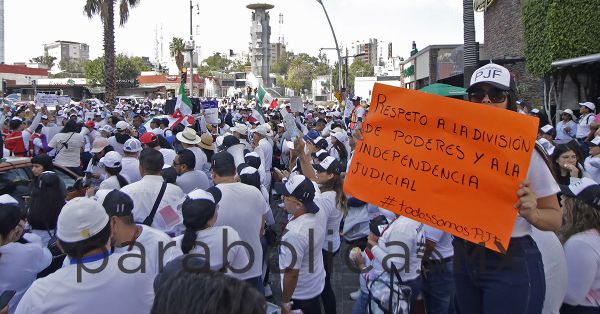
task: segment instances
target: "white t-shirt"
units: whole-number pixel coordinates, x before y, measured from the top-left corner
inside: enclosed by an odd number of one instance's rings
[[[590,134],[590,125],[594,122],[595,116],[594,114],[590,113],[584,116],[580,117],[577,127],[576,138],[581,139],[585,138],[586,137]]]
[[[122,175],[127,179],[129,183],[133,183],[139,181],[141,178],[141,176],[139,168],[139,159],[132,157],[123,157],[122,160],[122,166],[121,175]]]
[[[148,217],[157,198],[162,185],[164,181],[161,175],[146,175],[140,181],[124,186],[121,190],[132,198],[134,202],[134,206],[133,215],[136,222],[142,222]],[[165,191],[151,226],[165,232],[169,232],[173,230],[182,223],[181,208],[185,195],[181,189],[175,185],[171,184],[167,184]]]
[[[205,173],[201,171],[197,170],[193,170],[185,173],[177,177],[176,182],[177,186],[179,186],[185,194],[186,194],[196,189],[200,189],[205,190],[210,187],[209,181]]]
[[[567,265],[562,245],[554,232],[548,231],[542,231],[533,227],[532,237],[536,243],[541,254],[544,268],[546,287],[546,292],[542,314],[560,314],[559,310],[562,304],[567,291]]]
[[[196,232],[196,246],[187,254],[199,254],[209,258],[210,264],[210,269],[214,271],[219,271],[225,266],[225,262],[229,264],[225,273],[235,278],[243,280],[239,271],[249,266],[248,250],[241,245],[231,245],[235,242],[241,241],[239,234],[232,228],[228,226],[217,226],[201,230]],[[183,235],[174,238],[177,248],[181,251],[181,243]],[[226,259],[224,257],[224,248],[228,248]],[[197,243],[201,243],[207,246],[200,245]],[[225,242],[225,238],[228,240]]]
[[[101,190],[103,189],[114,190],[114,189],[119,190],[121,189],[118,178],[118,177],[114,175],[112,176],[111,176],[101,182],[98,189]]]
[[[590,178],[596,182],[596,183],[600,184],[600,156],[590,156],[585,159],[584,165],[585,169],[585,170]]]
[[[420,273],[422,257],[425,249],[425,237],[423,224],[403,216],[400,216],[391,223],[378,240],[378,244],[371,249],[374,258],[372,262],[373,269],[369,273],[370,281],[376,278],[387,269],[391,271],[391,263],[394,263],[399,272],[400,276],[403,281],[408,281],[418,278]],[[388,245],[394,241],[403,243],[406,246],[398,245]],[[383,264],[384,258],[387,264],[385,269]],[[408,258],[402,258],[399,256],[408,256]]]
[[[282,271],[288,268],[298,269],[299,273],[296,287],[292,295],[292,299],[303,300],[310,299],[320,295],[324,287],[326,273],[324,268],[322,254],[322,244],[325,239],[325,223],[322,221],[326,220],[325,212],[321,210],[316,214],[304,214],[288,222],[286,229],[282,237],[282,243],[288,243],[280,246],[279,263],[279,267]],[[282,273],[281,278],[281,286],[283,290],[283,282],[284,276]],[[314,240],[309,239],[312,231],[312,235]],[[314,247],[310,247],[311,243],[314,243]],[[292,251],[289,246],[293,247],[293,253]]]
[[[530,183],[530,187],[537,197],[537,198],[541,198],[553,195],[559,193],[560,189],[548,167],[544,160],[537,151],[534,151],[531,157],[530,166],[527,174],[527,178]],[[515,221],[511,237],[523,237],[532,233],[532,227],[530,223],[522,217],[518,215]]]
[[[598,307],[600,304],[600,299],[597,304],[590,296],[589,292],[592,291],[596,296],[600,296],[600,235],[597,230],[592,229],[575,234],[565,242],[564,247],[568,271],[568,287],[564,302],[571,305],[594,306]]]
[[[260,191],[254,187],[238,182],[233,183],[223,183],[216,185],[222,193],[222,197],[219,203],[218,217],[215,226],[229,226],[238,232],[240,238],[250,245],[253,252],[249,252],[249,258],[253,263],[251,269],[247,272],[241,275],[237,278],[246,279],[257,277],[262,274],[262,267],[263,255],[262,246],[260,242],[260,233],[263,215],[268,212],[269,207]]]
[[[195,170],[203,171],[205,164],[208,163],[207,157],[205,153],[203,152],[201,148],[195,146],[193,147],[186,148],[189,150],[193,152],[195,156],[196,162],[194,169]]]
[[[272,165],[273,146],[270,143],[267,138],[264,138],[259,141],[258,145],[255,150],[256,154],[257,152],[261,159],[261,166],[264,166],[265,172],[267,173],[271,171]]]
[[[561,121],[557,123],[556,128],[556,135],[555,139],[559,142],[561,143],[565,143],[575,138],[575,136],[577,132],[577,125],[574,121],[570,120],[567,122]],[[565,129],[565,128],[569,128],[570,130],[568,133]]]
[[[123,148],[124,143],[119,143],[117,140],[115,136],[112,136],[108,138],[108,143],[113,147],[114,151],[118,152],[122,157],[124,153]]]
[[[338,208],[336,200],[336,191],[328,191],[326,192],[322,192],[319,196],[314,199],[320,210],[326,214],[326,233],[325,240],[322,245],[323,249],[330,252],[336,252],[340,247],[340,236],[339,232],[341,220],[343,219],[343,213],[340,207]]]
[[[22,298],[15,313],[19,314],[46,313],[83,313],[90,314],[121,313],[149,313],[154,299],[153,282],[155,275],[148,273],[125,273],[119,267],[120,254],[114,253],[109,256],[105,268],[96,273],[87,272],[78,265],[70,264],[43,278],[36,280]],[[102,266],[103,259],[84,262],[86,268],[98,270]],[[136,265],[130,262],[128,258],[123,258],[122,263],[123,269],[135,269]]]
[[[0,247],[0,291],[11,290],[17,291],[9,303],[9,313],[13,313],[22,297],[32,283],[36,278],[37,274],[49,266],[52,260],[52,256],[49,250],[41,246],[41,243],[31,243],[25,244],[13,242]]]
[[[182,254],[177,248],[167,246],[174,240],[165,233],[157,229],[140,224],[139,227],[142,227],[142,231],[136,240],[136,242],[144,248],[145,267],[145,271],[152,274],[157,275],[168,262]],[[131,251],[128,251],[128,246],[122,247],[115,247],[115,252],[119,253],[140,254],[140,250],[138,246],[134,245]],[[127,259],[140,265],[141,257],[137,256],[128,258]],[[161,251],[163,256],[160,257]]]
[[[57,133],[49,142],[48,146],[54,148],[58,153],[55,158],[55,163],[62,166],[67,167],[78,167],[81,165],[81,161],[80,156],[81,150],[84,145],[84,139],[82,135],[78,133]],[[66,146],[62,145],[66,142]]]
[[[431,260],[438,260],[448,258],[454,256],[454,249],[452,243],[452,238],[451,234],[425,224],[425,236],[427,240],[431,241],[436,243],[435,250],[430,257]]]

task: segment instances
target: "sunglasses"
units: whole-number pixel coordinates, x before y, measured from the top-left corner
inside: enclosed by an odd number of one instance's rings
[[[469,100],[472,102],[481,103],[484,99],[487,94],[489,100],[493,103],[500,103],[504,102],[507,98],[507,92],[502,90],[496,89],[495,88],[487,91],[487,92],[481,89],[476,89],[469,93]]]

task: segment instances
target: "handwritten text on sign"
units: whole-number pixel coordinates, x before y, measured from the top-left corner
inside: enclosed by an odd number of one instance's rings
[[[518,186],[526,177],[537,131],[537,119],[502,109],[375,83],[370,110],[363,128],[364,140],[358,143],[344,186],[345,191],[362,200],[443,230],[472,242],[483,243],[492,250],[501,251],[507,249],[517,212],[514,206]]]

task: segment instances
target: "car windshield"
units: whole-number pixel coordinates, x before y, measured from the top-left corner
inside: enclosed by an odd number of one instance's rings
[[[23,197],[29,195],[30,190],[29,186],[32,176],[28,168],[18,168],[14,169],[11,169],[0,173],[0,185],[3,193],[7,193],[19,201],[22,201]]]

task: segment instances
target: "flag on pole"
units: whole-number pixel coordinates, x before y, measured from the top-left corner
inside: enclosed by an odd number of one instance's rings
[[[175,109],[179,110],[180,114],[185,115],[191,115],[193,106],[192,102],[185,92],[185,82],[182,81],[181,86],[180,84],[179,94],[177,97],[176,106],[175,104]]]
[[[257,93],[257,103],[261,105],[265,103],[269,103],[270,104],[273,99],[273,97],[261,86],[259,86]]]

